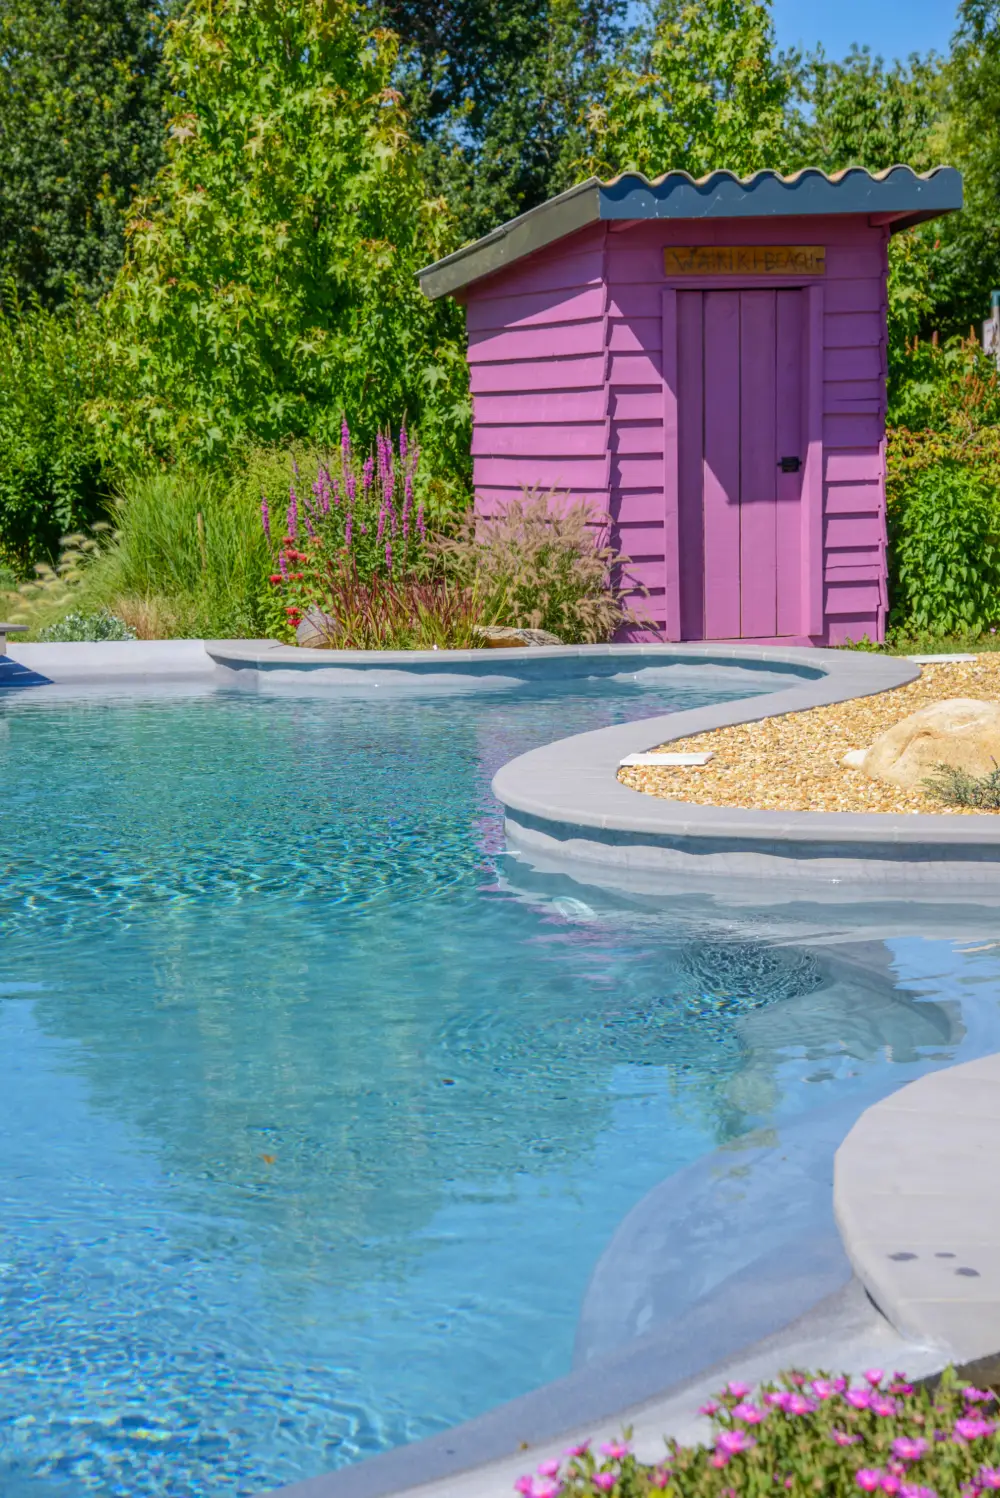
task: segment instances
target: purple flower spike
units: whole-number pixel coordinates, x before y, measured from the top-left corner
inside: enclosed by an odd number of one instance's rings
[[[366,459],[363,466],[362,477],[362,488],[364,493],[367,494],[371,488],[373,479],[374,465],[374,460],[370,454]]]
[[[303,514],[304,525],[308,535],[311,539],[315,539],[316,533],[313,526],[310,521],[308,513]]]
[[[379,512],[376,538],[378,542],[381,542],[385,527],[386,515],[386,508],[384,502]]]
[[[356,496],[356,479],[353,470],[349,469],[345,473],[345,489],[348,502],[352,507]]]
[[[418,508],[416,520],[417,528],[422,540],[426,539],[426,530],[423,505],[421,504]]]
[[[341,436],[341,450],[343,459],[345,463],[350,462],[351,452],[351,440],[349,427],[345,416],[342,421]]]
[[[341,497],[338,478],[333,477],[331,481],[332,487],[332,502],[335,507],[339,506]]]
[[[287,533],[293,540],[297,537],[298,517],[298,502],[296,493],[293,487],[290,486],[289,493],[290,498],[287,513]]]
[[[288,569],[284,551],[279,551],[278,564],[283,580],[287,583],[289,579]]]
[[[405,461],[408,449],[408,442],[405,423],[401,427],[399,437],[399,454],[401,459]]]
[[[291,467],[295,479],[299,479],[300,475],[299,467],[293,453],[291,457]]]
[[[262,495],[261,504],[261,512],[263,531],[270,547],[271,542],[271,533],[269,508],[266,495]]]
[[[387,569],[391,574],[393,561],[391,544],[387,541],[385,548],[385,556]]]

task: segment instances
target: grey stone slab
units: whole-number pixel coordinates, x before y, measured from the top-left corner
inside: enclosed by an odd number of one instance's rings
[[[930,1074],[864,1112],[842,1144],[835,1159],[834,1210],[846,1250],[857,1275],[883,1313],[905,1335],[932,1338],[961,1361],[1000,1351],[1000,1208],[996,1186],[1000,1153],[1000,1117],[992,1107],[985,1111],[962,1109],[962,1089],[982,1098],[991,1081],[1000,1095],[1000,1054]]]

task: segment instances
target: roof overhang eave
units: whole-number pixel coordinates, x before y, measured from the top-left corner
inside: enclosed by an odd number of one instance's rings
[[[483,238],[457,251],[417,273],[421,289],[429,299],[434,300],[455,292],[599,220],[601,216],[600,179],[593,177],[496,229]]]

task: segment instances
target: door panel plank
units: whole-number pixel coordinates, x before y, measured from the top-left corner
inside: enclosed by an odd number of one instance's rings
[[[703,292],[682,292],[677,293],[679,422],[678,442],[681,640],[698,640],[705,637],[704,593],[703,582],[705,560],[702,489],[704,460],[703,437],[704,408],[703,399]]]
[[[777,473],[775,379],[776,351],[776,292],[768,290],[741,292],[740,397],[740,566],[741,636],[745,638],[774,636],[777,632],[776,521],[776,477]]]
[[[704,520],[704,605],[705,637],[712,640],[740,637],[740,293],[735,291],[712,291],[704,294],[704,463],[703,486]]]
[[[776,461],[786,455],[799,457],[804,467],[803,417],[805,346],[804,296],[799,290],[781,290],[776,293]],[[801,515],[802,469],[796,474],[784,474],[776,466],[776,553],[777,635],[787,635],[799,633],[802,618],[801,589]]]

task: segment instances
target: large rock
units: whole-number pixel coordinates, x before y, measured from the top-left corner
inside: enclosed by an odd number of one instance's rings
[[[865,753],[860,767],[870,776],[910,790],[921,791],[923,780],[934,775],[937,766],[944,764],[980,777],[990,774],[1000,762],[1000,704],[972,699],[949,699],[918,710],[881,735]]]
[[[476,626],[474,632],[487,648],[532,647],[551,646],[563,644],[558,636],[543,629],[510,627],[491,625],[489,626]]]
[[[336,619],[312,605],[307,609],[296,630],[296,643],[299,647],[325,649],[338,648],[339,626]]]

